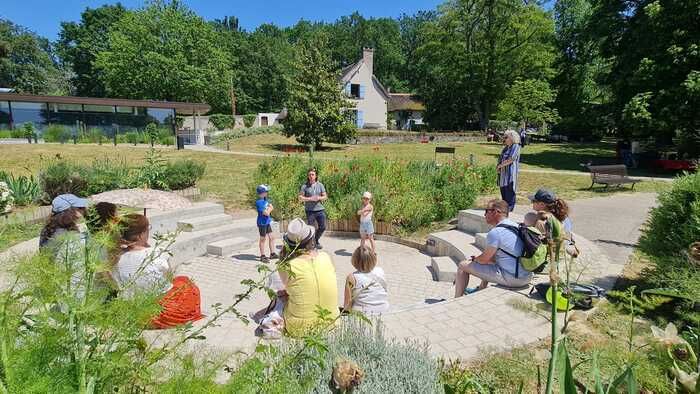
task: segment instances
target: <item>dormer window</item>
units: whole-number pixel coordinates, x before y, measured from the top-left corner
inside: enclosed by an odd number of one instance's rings
[[[347,84],[346,87],[346,96],[353,99],[363,99],[364,97],[364,88],[365,87],[360,84]]]

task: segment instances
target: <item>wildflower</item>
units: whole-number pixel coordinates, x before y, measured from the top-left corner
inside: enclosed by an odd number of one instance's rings
[[[656,341],[662,344],[667,348],[669,348],[675,345],[686,345],[687,343],[684,339],[679,336],[677,329],[673,323],[668,323],[665,330],[661,330],[658,326],[652,326],[651,329],[653,335]]]
[[[689,374],[687,373],[676,365],[673,366],[672,372],[678,381],[685,390],[690,393],[694,392],[697,385],[699,375],[697,371]]]

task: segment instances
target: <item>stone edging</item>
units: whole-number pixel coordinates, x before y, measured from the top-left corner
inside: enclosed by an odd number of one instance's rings
[[[374,237],[375,240],[380,241],[389,242],[398,244],[418,250],[422,252],[426,252],[426,245],[413,241],[409,240],[396,236],[380,234],[375,234]],[[336,237],[355,238],[360,238],[359,233],[357,232],[331,231],[327,231],[323,234]]]

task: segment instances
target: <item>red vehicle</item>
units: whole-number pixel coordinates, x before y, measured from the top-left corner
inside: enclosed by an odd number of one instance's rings
[[[652,162],[652,167],[667,171],[696,171],[699,163],[695,160],[679,159],[677,152],[661,152],[660,157]]]

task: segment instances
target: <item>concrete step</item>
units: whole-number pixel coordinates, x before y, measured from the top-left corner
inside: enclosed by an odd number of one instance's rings
[[[486,246],[487,233],[478,233],[474,235],[475,240],[474,245],[483,250],[484,248],[485,250]]]
[[[198,217],[215,215],[224,213],[224,207],[220,204],[209,202],[198,202],[189,207],[175,210],[165,211],[152,210],[147,213],[151,227],[151,234],[165,234],[176,230],[178,222],[185,219]]]
[[[211,215],[184,219],[177,222],[177,228],[182,231],[189,232],[208,229],[209,228],[219,227],[233,222],[232,216],[222,213],[221,214]]]
[[[251,239],[243,237],[236,237],[232,238],[229,238],[208,244],[206,249],[207,253],[211,255],[224,257],[232,255],[235,252],[242,249],[247,247],[253,242]]]
[[[431,255],[436,256],[449,256],[458,261],[466,260],[473,255],[478,255],[482,252],[474,245],[475,239],[472,235],[466,233],[458,230],[452,230],[430,234],[426,242],[426,252]]]
[[[236,220],[226,225],[197,231],[180,233],[170,249],[173,255],[170,260],[172,267],[196,257],[201,256],[207,253],[207,245],[217,241],[235,237],[243,237],[253,239],[258,237],[256,222],[256,218]]]
[[[457,269],[457,264],[451,257],[447,256],[440,256],[436,257],[431,257],[431,267],[434,275],[434,279],[438,281],[445,282],[454,282],[456,277]]]
[[[468,209],[470,210],[461,210],[458,215],[458,229],[465,232],[470,234],[483,233],[490,231],[491,226],[486,223],[483,210]]]

